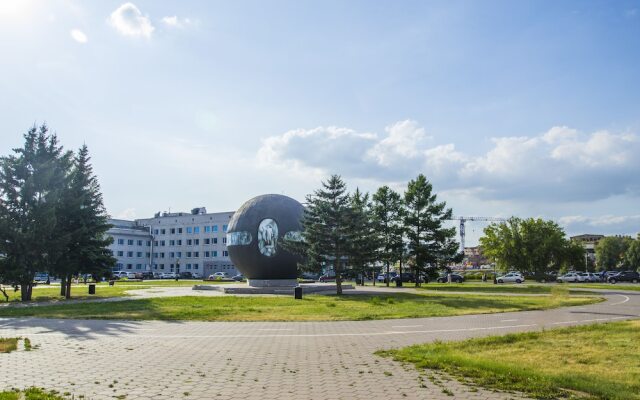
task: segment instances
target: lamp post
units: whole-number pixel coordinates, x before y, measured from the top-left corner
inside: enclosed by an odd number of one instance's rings
[[[588,272],[588,252],[585,251],[585,272]]]
[[[175,278],[176,283],[179,279],[180,267],[179,261],[180,263],[180,258],[176,259],[176,265],[175,274],[176,272]]]

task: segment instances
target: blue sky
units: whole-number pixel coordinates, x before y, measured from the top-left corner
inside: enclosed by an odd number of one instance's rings
[[[401,191],[408,180],[423,172],[457,215],[543,217],[559,221],[569,233],[633,234],[640,230],[640,2],[502,1],[437,2],[305,1],[170,2],[160,1],[68,1],[3,0],[0,4],[0,134],[2,155],[21,143],[21,134],[34,123],[47,122],[69,149],[88,144],[110,214],[120,217],[147,217],[154,212],[205,206],[211,211],[234,210],[248,198],[264,193],[283,193],[301,200],[331,173],[340,173],[351,187],[372,191],[386,183]],[[475,243],[483,224],[468,226],[469,243]]]

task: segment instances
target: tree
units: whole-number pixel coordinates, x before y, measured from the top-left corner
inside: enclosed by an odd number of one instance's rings
[[[22,148],[14,149],[14,154],[0,158],[0,252],[3,256],[0,260],[0,279],[15,288],[20,287],[22,301],[31,301],[33,282],[36,272],[49,270],[53,260],[59,255],[66,244],[67,237],[57,230],[57,214],[61,204],[62,195],[69,182],[69,168],[71,161],[71,152],[65,152],[59,144],[55,134],[50,134],[45,124],[38,128],[34,126],[24,136],[25,142]]]
[[[404,205],[401,196],[387,186],[381,186],[372,197],[372,209],[374,229],[376,233],[378,246],[377,251],[378,258],[385,264],[387,277],[386,282],[387,287],[390,283],[389,281],[390,266],[402,258],[403,238],[403,225]]]
[[[445,207],[447,202],[437,202],[437,196],[433,191],[432,185],[421,173],[416,179],[410,181],[404,196],[406,211],[404,218],[404,226],[408,242],[409,256],[414,258],[414,266],[416,278],[416,286],[419,286],[419,277],[427,271],[427,265],[431,267],[429,272],[435,272],[435,268],[450,259],[454,258],[458,247],[454,239],[455,235],[455,228],[444,228],[442,223],[452,217],[452,210]],[[402,271],[400,271],[400,278],[402,281]]]
[[[326,182],[322,182],[322,188],[307,196],[306,200],[307,204],[302,220],[302,236],[305,244],[297,248],[305,251],[304,257],[309,262],[319,262],[325,265],[333,265],[336,276],[336,291],[337,295],[342,295],[342,277],[343,271],[342,262],[349,250],[349,243],[352,238],[352,213],[350,205],[350,198],[346,190],[346,185],[338,175],[332,175]]]
[[[574,255],[578,248],[566,239],[564,231],[555,222],[531,218],[525,220],[514,217],[505,222],[491,224],[484,229],[484,236],[479,239],[485,255],[495,260],[499,268],[503,270],[514,268],[525,274],[541,278],[549,271],[556,271],[569,260],[580,263]]]
[[[595,248],[596,256],[596,265],[602,270],[609,270],[621,268],[625,259],[625,253],[633,241],[630,237],[610,236],[604,238],[599,241]]]
[[[632,270],[636,270],[640,269],[640,233],[637,238],[631,242],[625,253],[624,260],[626,267]]]
[[[350,198],[351,221],[350,232],[350,239],[347,254],[351,268],[362,274],[362,284],[364,287],[364,281],[368,268],[376,259],[376,244],[374,228],[372,218],[371,204],[368,193],[362,194],[357,187],[356,190]]]
[[[96,277],[102,276],[115,264],[115,260],[108,251],[108,247],[112,240],[106,233],[111,226],[108,222],[108,218],[103,202],[99,184],[91,166],[88,148],[85,144],[79,150],[74,160],[69,187],[63,195],[64,203],[59,212],[58,232],[68,238],[67,245],[53,267],[53,271],[64,279],[61,288],[61,294],[67,298],[71,298],[71,286],[72,276],[84,273],[89,273]]]

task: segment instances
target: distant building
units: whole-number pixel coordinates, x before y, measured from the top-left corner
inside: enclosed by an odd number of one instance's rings
[[[490,260],[489,260],[483,255],[482,250],[480,246],[473,247],[464,247],[464,259],[465,263],[469,266],[478,267],[482,265],[490,264]]]
[[[106,233],[115,239],[110,247],[117,262],[113,270],[120,270],[136,272],[151,271],[155,273],[172,272],[190,272],[196,277],[205,277],[215,272],[222,271],[234,275],[239,273],[229,258],[226,243],[226,233],[228,224],[234,212],[207,213],[203,206],[190,212],[164,213],[156,213],[153,218],[139,219],[131,221],[113,219],[109,222],[115,226]]]
[[[590,261],[595,262],[595,248],[601,239],[605,237],[604,235],[592,234],[583,234],[579,235],[570,237],[570,240],[581,244],[585,250],[586,254]]]

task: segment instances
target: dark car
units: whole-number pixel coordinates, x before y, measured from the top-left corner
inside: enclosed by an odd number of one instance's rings
[[[631,282],[636,283],[640,281],[640,275],[638,272],[632,271],[622,271],[608,278],[608,282],[614,284],[617,282]]]
[[[335,281],[336,279],[336,275],[334,271],[330,271],[320,276],[318,280],[321,282]]]
[[[243,281],[247,279],[241,274],[239,274],[234,276],[231,278],[235,281]]]
[[[452,273],[451,276],[451,282],[456,283],[463,283],[465,279],[464,276],[458,274]],[[435,280],[439,283],[448,283],[448,274],[444,274],[440,276]]]
[[[180,272],[179,277],[182,279],[191,279],[193,278],[193,274],[189,271],[182,271],[184,272]]]
[[[401,276],[399,275],[396,276],[391,278],[391,282],[395,282],[399,281],[402,276],[402,282],[411,282],[415,283],[416,282],[416,278],[413,273],[403,272]],[[421,284],[423,281],[421,278],[419,281]]]
[[[151,271],[145,271],[141,273],[141,279],[153,279],[154,277],[154,273]]]

